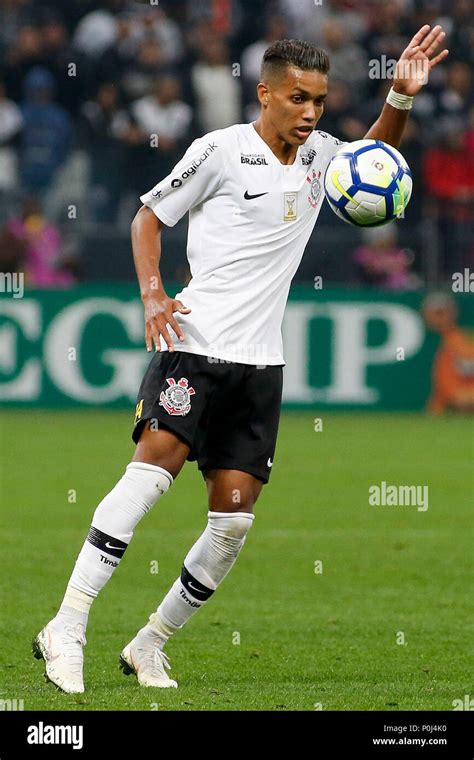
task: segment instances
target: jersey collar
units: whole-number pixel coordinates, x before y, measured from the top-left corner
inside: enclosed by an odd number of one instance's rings
[[[260,142],[265,148],[267,153],[278,166],[285,169],[289,169],[300,163],[299,162],[300,150],[301,146],[298,147],[294,162],[291,164],[283,164],[278,158],[267,143],[263,139],[257,131],[254,125],[254,121],[248,124],[251,131],[255,136],[256,140]]]

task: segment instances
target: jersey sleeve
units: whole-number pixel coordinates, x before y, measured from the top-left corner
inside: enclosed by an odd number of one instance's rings
[[[205,200],[217,191],[220,185],[225,164],[222,145],[214,135],[210,134],[194,141],[188,149],[181,160],[177,163],[169,175],[162,180],[154,187],[139,198],[143,204],[151,209],[160,220],[168,226],[173,226],[192,208]]]

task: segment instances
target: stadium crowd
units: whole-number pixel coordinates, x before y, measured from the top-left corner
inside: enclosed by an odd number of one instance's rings
[[[3,0],[0,10],[0,268],[14,268],[29,258],[29,281],[34,285],[69,284],[74,281],[74,258],[61,243],[61,231],[71,225],[110,225],[126,234],[140,195],[168,172],[195,136],[239,122],[253,120],[257,114],[255,91],[263,51],[273,40],[285,37],[301,37],[326,49],[331,61],[329,98],[319,127],[345,141],[360,139],[378,114],[391,83],[392,65],[422,23],[442,23],[447,33],[448,62],[435,70],[423,92],[417,97],[401,148],[414,174],[415,191],[406,215],[414,226],[427,218],[436,225],[440,271],[446,275],[472,262],[474,119],[472,76],[474,37],[471,0],[157,0],[138,2],[118,0]],[[398,248],[395,240],[390,241],[386,272],[382,253],[374,270],[370,248],[377,247],[381,234],[371,239],[370,232],[354,254],[354,274],[361,282],[411,288],[422,280],[409,272],[414,256]]]

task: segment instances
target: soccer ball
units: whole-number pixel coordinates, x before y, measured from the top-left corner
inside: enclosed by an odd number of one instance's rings
[[[338,217],[349,223],[359,226],[379,226],[387,223],[402,215],[409,201],[412,190],[412,175],[407,163],[399,151],[380,140],[366,139],[356,141],[342,146],[332,158],[327,168],[324,179],[325,194],[331,207]]]

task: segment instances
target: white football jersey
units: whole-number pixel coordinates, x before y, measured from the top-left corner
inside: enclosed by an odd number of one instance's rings
[[[293,165],[283,165],[250,123],[236,125],[209,133],[194,141],[169,175],[141,197],[142,203],[151,209],[164,224],[172,227],[189,210],[187,253],[192,279],[176,296],[191,312],[185,315],[178,313],[174,315],[186,336],[182,344],[168,325],[176,350],[210,356],[222,360],[258,365],[284,365],[281,327],[291,281],[297,269],[324,199],[323,179],[327,165],[342,143],[325,132],[314,131],[298,150]],[[166,343],[161,339],[161,350],[166,350]]]

